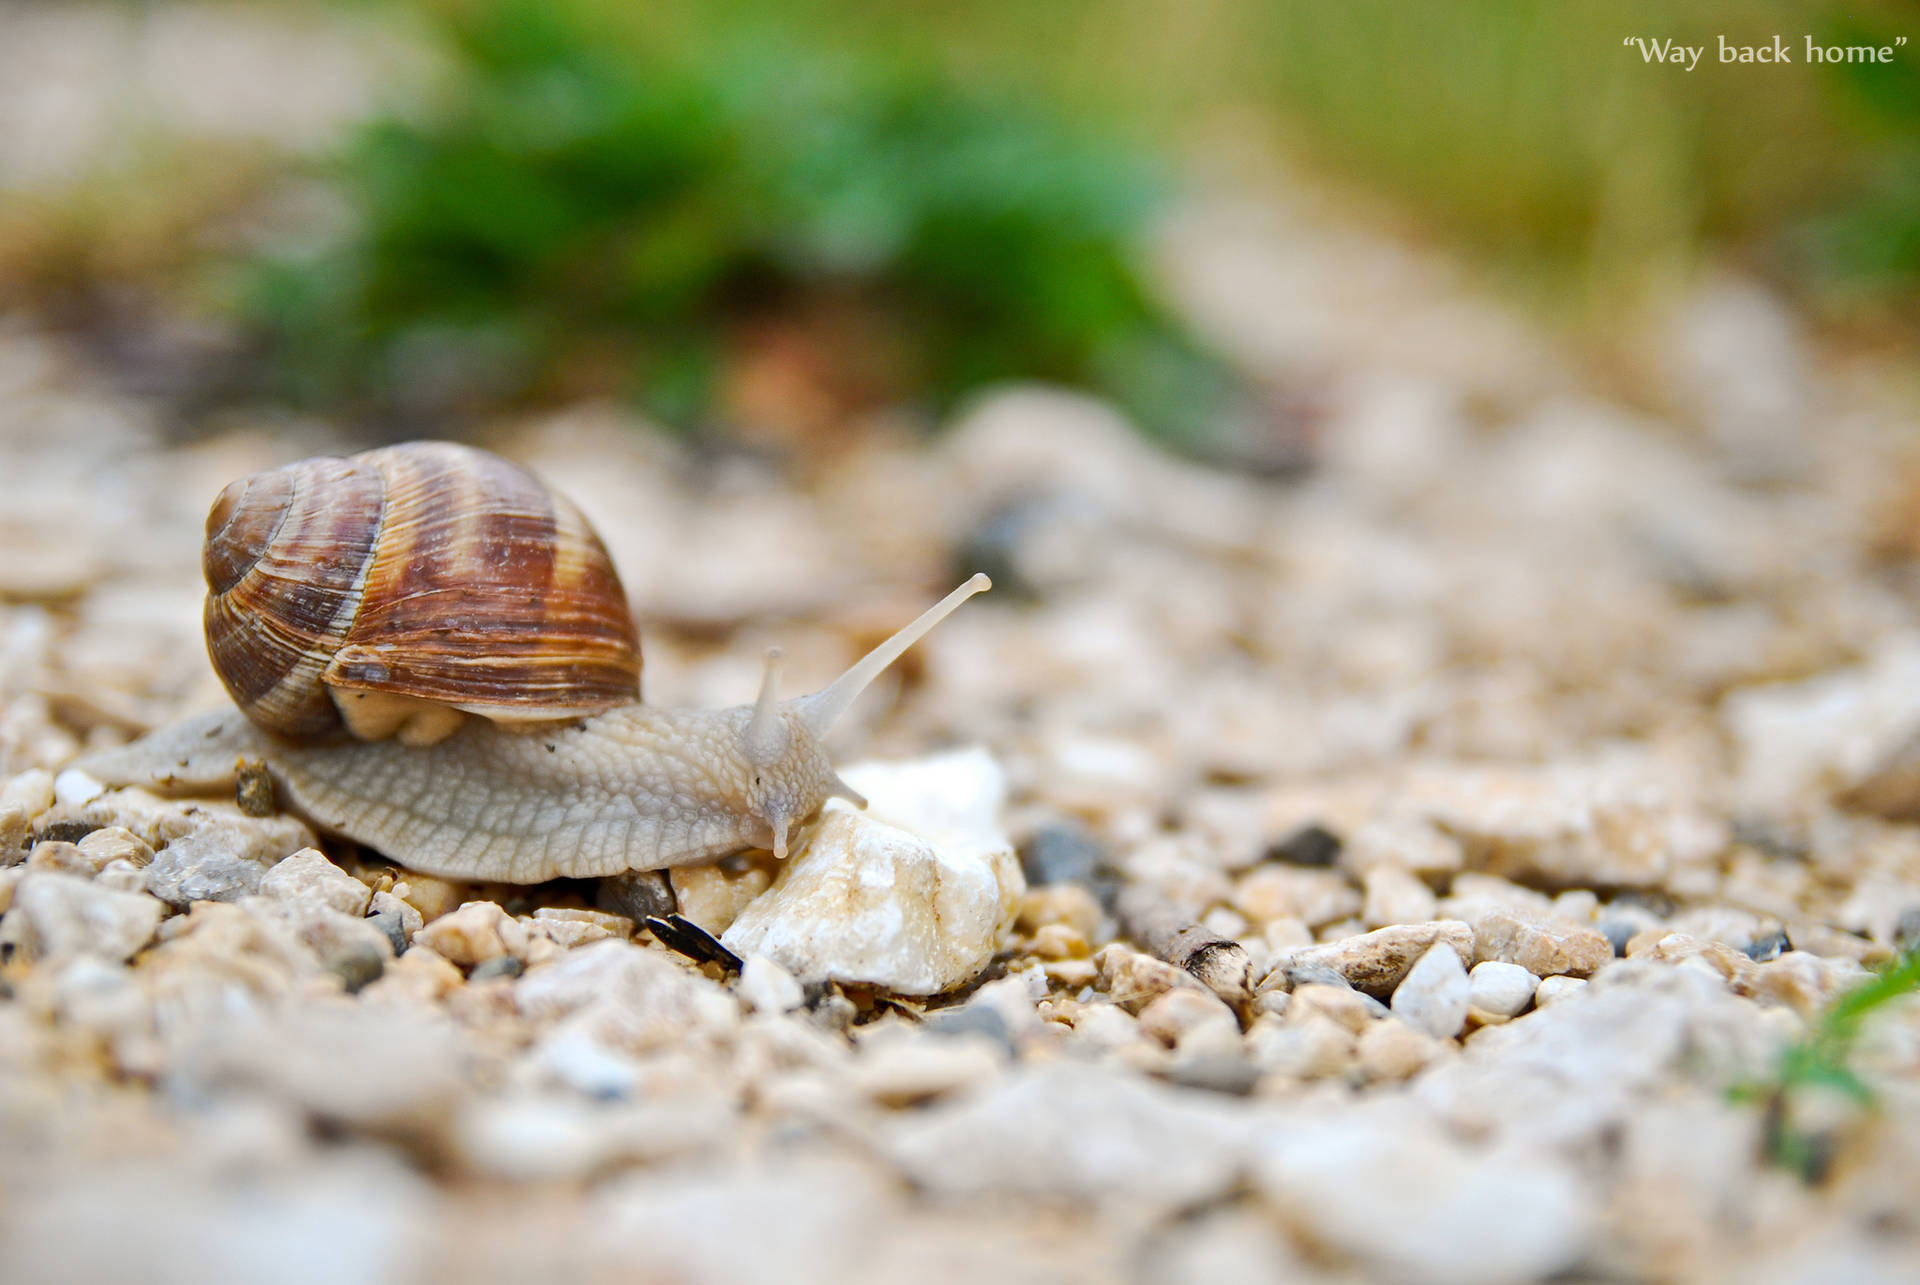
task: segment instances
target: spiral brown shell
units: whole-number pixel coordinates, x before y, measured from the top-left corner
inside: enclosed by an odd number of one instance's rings
[[[209,512],[203,562],[209,590],[204,617],[210,657],[228,692],[254,722],[284,736],[306,739],[337,734],[343,723],[330,690],[390,693],[442,704],[501,720],[572,718],[636,700],[641,660],[637,633],[611,559],[580,513],[522,468],[486,452],[446,443],[418,442],[375,450],[348,458],[317,457],[258,474],[227,486]]]

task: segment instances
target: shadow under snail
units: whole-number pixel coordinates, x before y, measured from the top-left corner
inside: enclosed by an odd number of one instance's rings
[[[76,764],[104,784],[209,789],[232,783],[243,764],[263,762],[282,798],[324,828],[370,846],[410,869],[450,878],[527,883],[697,864],[757,846],[784,858],[790,834],[834,796],[865,803],[836,775],[821,740],[878,674],[970,596],[991,586],[977,574],[816,693],[783,700],[778,693],[780,651],[770,650],[756,703],[722,710],[675,710],[641,704],[639,639],[609,555],[580,512],[522,468],[490,453],[447,443],[416,442],[343,458],[314,457],[227,486],[210,510],[203,560],[209,592],[204,615],[210,659],[239,708],[188,720]]]

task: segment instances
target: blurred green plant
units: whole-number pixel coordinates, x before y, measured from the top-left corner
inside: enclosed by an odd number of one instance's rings
[[[353,231],[320,249],[250,263],[242,276],[241,311],[264,338],[276,394],[407,422],[547,392],[627,391],[670,423],[695,426],[734,414],[831,418],[865,406],[920,399],[938,410],[986,381],[1027,376],[1088,385],[1116,399],[1151,428],[1175,438],[1195,434],[1228,391],[1225,373],[1156,301],[1143,275],[1138,238],[1161,189],[1141,158],[1074,132],[1035,108],[967,92],[925,60],[882,58],[793,40],[792,30],[741,25],[722,41],[655,41],[590,0],[470,0],[427,9],[456,61],[445,102],[422,118],[388,115],[366,126],[336,169],[355,210]]]
[[[1765,1147],[1770,1160],[1812,1184],[1825,1181],[1837,1147],[1834,1106],[1842,1106],[1854,1115],[1871,1112],[1876,1103],[1875,1093],[1853,1067],[1854,1050],[1868,1019],[1920,991],[1920,949],[1909,949],[1892,964],[1835,998],[1804,1037],[1783,1051],[1775,1077],[1765,1083],[1741,1086],[1734,1091],[1734,1100],[1761,1106],[1765,1113]],[[1804,1120],[1810,1103],[1818,1122]]]

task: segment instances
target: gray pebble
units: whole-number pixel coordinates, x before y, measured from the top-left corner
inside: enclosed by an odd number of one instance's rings
[[[636,924],[644,923],[650,917],[663,917],[677,912],[680,907],[664,871],[632,871],[599,880],[595,890],[595,906],[601,911],[626,917]]]
[[[385,934],[392,946],[396,957],[404,953],[409,945],[406,928],[402,917],[398,911],[388,910],[368,916],[368,922]]]
[[[1077,884],[1091,886],[1105,868],[1105,854],[1099,842],[1081,826],[1067,822],[1046,825],[1033,832],[1019,847],[1019,854],[1026,879],[1030,885]]]
[[[1776,929],[1756,936],[1745,948],[1745,953],[1752,959],[1758,962],[1767,962],[1777,958],[1784,952],[1792,949],[1791,943],[1784,929]]]
[[[1335,863],[1343,846],[1342,839],[1319,824],[1309,824],[1293,832],[1269,846],[1264,855],[1264,860],[1308,867],[1330,867]]]
[[[341,978],[348,993],[355,993],[381,977],[384,972],[384,958],[380,951],[369,943],[359,943],[334,955],[325,962],[328,970]]]
[[[474,966],[469,976],[470,981],[478,982],[494,978],[518,978],[523,971],[523,963],[517,958],[510,955],[502,955],[482,962]]]
[[[1615,958],[1625,958],[1628,943],[1639,930],[1635,924],[1621,919],[1604,919],[1595,924],[1596,928],[1611,944]]]

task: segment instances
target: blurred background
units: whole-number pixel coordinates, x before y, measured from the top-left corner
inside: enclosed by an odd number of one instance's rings
[[[1171,230],[1195,203],[1263,189],[1394,246],[1340,270],[1392,275],[1396,250],[1438,251],[1535,326],[1566,340],[1583,376],[1630,400],[1662,405],[1657,321],[1727,266],[1800,314],[1842,352],[1911,356],[1920,313],[1920,52],[1910,42],[1891,63],[1753,67],[1648,63],[1622,36],[1763,44],[1884,45],[1916,30],[1916,5],[1805,0],[1458,0],[1442,5],[1225,0],[924,3],[447,0],[170,3],[0,5],[0,297],[10,313],[79,340],[187,436],[259,412],[323,417],[354,436],[462,435],[502,414],[594,398],[618,398],[667,432],[789,453],[891,416],[931,429],[972,393],[1002,380],[1038,379],[1095,391],[1156,440],[1265,470],[1302,467],[1311,453],[1314,370],[1270,359],[1303,295],[1220,301]]]

